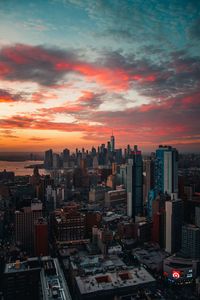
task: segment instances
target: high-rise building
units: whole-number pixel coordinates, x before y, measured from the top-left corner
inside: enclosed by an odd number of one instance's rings
[[[55,153],[53,153],[53,168],[56,169],[60,168],[60,158],[59,154]]]
[[[34,245],[35,255],[38,256],[47,256],[48,254],[48,225],[46,220],[42,218],[41,218],[37,220],[34,225]]]
[[[144,159],[143,162],[143,179],[144,187],[143,192],[144,202],[147,202],[148,200],[149,193],[154,187],[154,161],[151,159]]]
[[[114,152],[115,150],[115,138],[113,134],[112,135],[110,140],[111,148],[111,152]]]
[[[62,209],[57,209],[52,215],[52,227],[54,239],[55,242],[60,243],[58,242],[77,240],[83,240],[85,237],[85,233],[86,219],[85,214],[80,212],[79,209],[78,205],[74,203],[68,205]]]
[[[130,155],[132,157],[128,160],[127,169],[127,215],[133,218],[134,219],[136,215],[142,215],[143,213],[143,167],[142,156],[141,151],[139,151],[136,146],[133,151],[132,151]]]
[[[44,164],[45,169],[51,169],[53,166],[53,153],[52,149],[45,151]]]
[[[153,214],[152,221],[152,235],[151,237],[152,241],[159,244],[162,249],[164,246],[164,213],[156,212],[158,213]]]
[[[39,262],[38,258],[30,258],[26,261],[21,263],[18,259],[15,263],[6,264],[3,278],[4,296],[4,300],[10,300],[17,299],[15,300],[26,299],[35,300],[40,299],[40,271],[41,271]]]
[[[195,209],[195,225],[199,227],[200,229],[200,207],[198,206],[196,206]]]
[[[194,225],[188,224],[183,226],[182,227],[182,246],[181,251],[182,249],[183,254],[190,258],[195,259],[199,259],[200,257],[200,228]]]
[[[120,165],[119,174],[116,175],[118,175],[119,183],[119,184],[124,186],[126,189],[127,183],[127,165],[123,164],[125,165]]]
[[[109,140],[107,143],[107,148],[109,154],[111,151],[111,142]]]
[[[115,159],[118,164],[121,164],[123,160],[122,153],[122,149],[117,149],[115,150],[116,156],[115,154]]]
[[[180,199],[173,199],[165,202],[166,219],[165,226],[165,250],[171,254],[176,252],[180,250],[181,246],[181,234],[183,219],[183,201]]]
[[[57,258],[52,258],[48,256],[37,258],[39,257],[31,257],[24,261],[19,261],[19,260],[14,263],[10,263],[6,264],[5,269],[3,276],[3,299],[8,300],[19,300],[28,299],[32,300],[45,299],[61,299],[72,300],[71,296],[69,292],[69,289],[65,280],[64,275]]]
[[[156,150],[155,169],[155,188],[156,194],[161,193],[159,192],[163,193],[167,192],[170,196],[171,194],[172,193],[178,193],[178,153],[176,149],[171,147],[172,146],[164,146],[160,145],[158,149]]]
[[[65,168],[69,166],[70,154],[70,150],[68,149],[64,149],[62,154],[63,162],[63,167]]]
[[[35,223],[38,219],[42,217],[42,203],[39,201],[35,201],[31,203],[31,206],[22,208],[22,211],[16,211],[15,214],[15,224],[16,242],[20,243],[23,247],[25,249],[32,252],[33,251],[34,237],[34,227]]]

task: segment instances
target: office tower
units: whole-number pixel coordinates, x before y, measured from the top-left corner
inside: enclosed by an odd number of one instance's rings
[[[45,212],[47,208],[46,197],[46,190],[47,186],[51,186],[53,189],[54,185],[54,179],[51,178],[50,175],[45,175],[45,177],[42,177],[41,180],[38,190],[38,193],[39,197],[38,197],[42,202],[43,204],[43,208]]]
[[[56,188],[54,187],[51,186],[53,185],[49,185],[46,187],[45,196],[45,208],[48,213],[56,209],[57,203],[57,197]]]
[[[33,170],[33,175],[30,177],[29,182],[29,183],[35,187],[38,185],[39,185],[41,176],[40,176],[38,168],[38,166],[36,165]]]
[[[35,256],[44,256],[48,255],[48,226],[47,221],[43,218],[41,218],[37,220],[34,225],[34,246]]]
[[[159,243],[160,247],[163,248],[165,247],[165,203],[166,201],[171,199],[168,195],[164,194],[159,194],[152,202],[151,208],[152,228],[152,241]],[[156,195],[155,194],[154,190],[151,190],[150,195],[152,191],[152,196]]]
[[[124,165],[120,165],[120,168],[118,176],[119,180],[119,184],[122,185],[124,185],[125,189],[127,185],[127,167],[124,163]]]
[[[76,204],[72,203],[63,208],[64,209],[58,210],[58,209],[53,213],[52,218],[53,223],[52,224],[53,234],[55,242],[59,242],[77,240],[83,240],[85,237],[85,233],[86,219],[85,214],[81,213],[79,210],[79,206]]]
[[[15,214],[15,226],[16,242],[21,244],[24,249],[32,252],[33,248],[34,240],[34,227],[35,223],[38,219],[42,217],[42,203],[39,201],[35,201],[31,203],[31,206],[22,208],[22,211],[16,211]]]
[[[152,235],[151,237],[152,241],[159,244],[162,249],[165,245],[164,244],[164,226],[165,220],[164,213],[158,212],[157,212],[153,214],[152,219]]]
[[[162,146],[162,145],[156,150],[155,169],[155,188],[156,194],[161,193],[159,192],[163,193],[167,192],[170,196],[171,194],[172,193],[178,193],[178,153],[176,149],[171,147],[172,146]]]
[[[83,173],[83,175],[87,174],[87,160],[83,158],[81,158],[80,163],[80,167]]]
[[[110,140],[111,148],[111,152],[114,152],[115,150],[115,138],[113,134],[112,135]]]
[[[152,219],[153,213],[153,202],[156,198],[155,196],[155,192],[152,188],[151,190],[149,190],[147,199],[146,206],[147,217],[151,219]]]
[[[53,153],[53,168],[55,169],[59,169],[60,167],[60,158],[59,154],[55,153]]]
[[[173,199],[165,202],[166,219],[165,226],[165,250],[171,254],[176,252],[180,250],[181,246],[181,234],[183,219],[183,201],[180,199]]]
[[[182,227],[182,245],[181,249],[184,255],[190,258],[195,259],[199,259],[200,257],[200,228],[194,225],[188,224],[183,226]]]
[[[51,169],[53,166],[53,153],[52,149],[45,151],[44,164],[45,169]]]
[[[154,161],[151,159],[144,159],[143,162],[143,179],[144,187],[143,192],[144,202],[147,202],[148,200],[149,193],[154,187]]]
[[[6,264],[5,269],[3,276],[3,299],[8,300],[23,300],[27,299],[31,300],[46,299],[61,299],[72,300],[71,296],[61,268],[57,258],[52,258],[48,256],[37,258],[39,257],[31,257],[24,261],[20,261],[18,260],[14,263],[10,263]]]
[[[64,149],[62,154],[63,164],[63,168],[65,168],[69,167],[70,155],[70,150],[68,149]]]
[[[141,151],[138,151],[137,147],[135,147],[134,151],[131,152],[131,157],[128,161],[127,168],[127,215],[135,219],[135,216],[144,214],[143,213],[143,165]]]
[[[92,164],[93,169],[98,169],[98,160],[97,156],[94,156]]]
[[[196,206],[195,209],[195,225],[199,227],[200,229],[200,207]]]
[[[122,156],[122,149],[117,149],[115,150],[116,154],[115,157],[116,163],[121,164],[123,159]]]
[[[3,277],[4,299],[7,300],[12,300],[16,299],[17,300],[26,299],[35,300],[40,299],[40,266],[38,258],[31,258],[24,262],[20,262],[18,259],[15,263],[6,264],[4,273]]]
[[[127,148],[124,149],[124,156],[126,163],[129,157],[130,159],[131,148],[129,144],[128,143]]]
[[[107,143],[107,148],[109,154],[111,151],[111,142],[109,140]]]

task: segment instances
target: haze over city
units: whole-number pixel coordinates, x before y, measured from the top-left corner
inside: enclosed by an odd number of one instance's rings
[[[167,1],[148,0],[140,1],[106,1],[52,0],[46,1],[8,0],[0,2],[0,151],[42,151],[49,148],[60,150],[65,147],[72,149],[79,147],[91,148],[107,140],[114,130],[118,147],[122,147],[128,144],[138,144],[145,151],[150,151],[160,144],[171,144],[182,151],[199,151],[200,59],[199,52],[200,4],[197,0]]]

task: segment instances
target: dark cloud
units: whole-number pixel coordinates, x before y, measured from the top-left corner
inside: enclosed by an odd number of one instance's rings
[[[45,86],[48,86],[56,84],[63,78],[66,72],[61,70],[58,72],[55,68],[56,63],[58,63],[63,60],[69,62],[77,60],[77,56],[74,52],[70,51],[63,51],[56,48],[48,48],[41,46],[32,46],[20,44],[16,44],[16,45],[4,47],[0,49],[0,67],[1,65],[0,75],[3,79],[17,81],[30,81],[38,83]]]
[[[194,140],[199,133],[200,123],[199,117],[200,111],[200,93],[191,95],[191,96],[175,98],[159,103],[155,101],[137,108],[133,108],[122,111],[113,112],[109,111],[105,112],[96,112],[91,119],[97,122],[103,122],[107,126],[112,125],[120,135],[130,136],[134,137],[138,141],[143,141],[155,143],[163,142],[174,139],[183,140],[190,136],[190,140]]]
[[[25,98],[25,94],[23,93],[16,93],[9,89],[10,90],[4,89],[0,89],[0,102],[16,102],[23,101],[27,100]]]

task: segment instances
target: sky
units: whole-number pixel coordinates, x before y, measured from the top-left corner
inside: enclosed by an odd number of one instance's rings
[[[90,148],[107,142],[114,131],[117,148],[137,144],[143,151],[152,151],[160,144],[169,144],[183,151],[200,151],[200,1],[196,0],[72,0],[0,0],[0,151],[41,151],[52,148],[59,152],[64,148],[74,149],[78,147]]]

